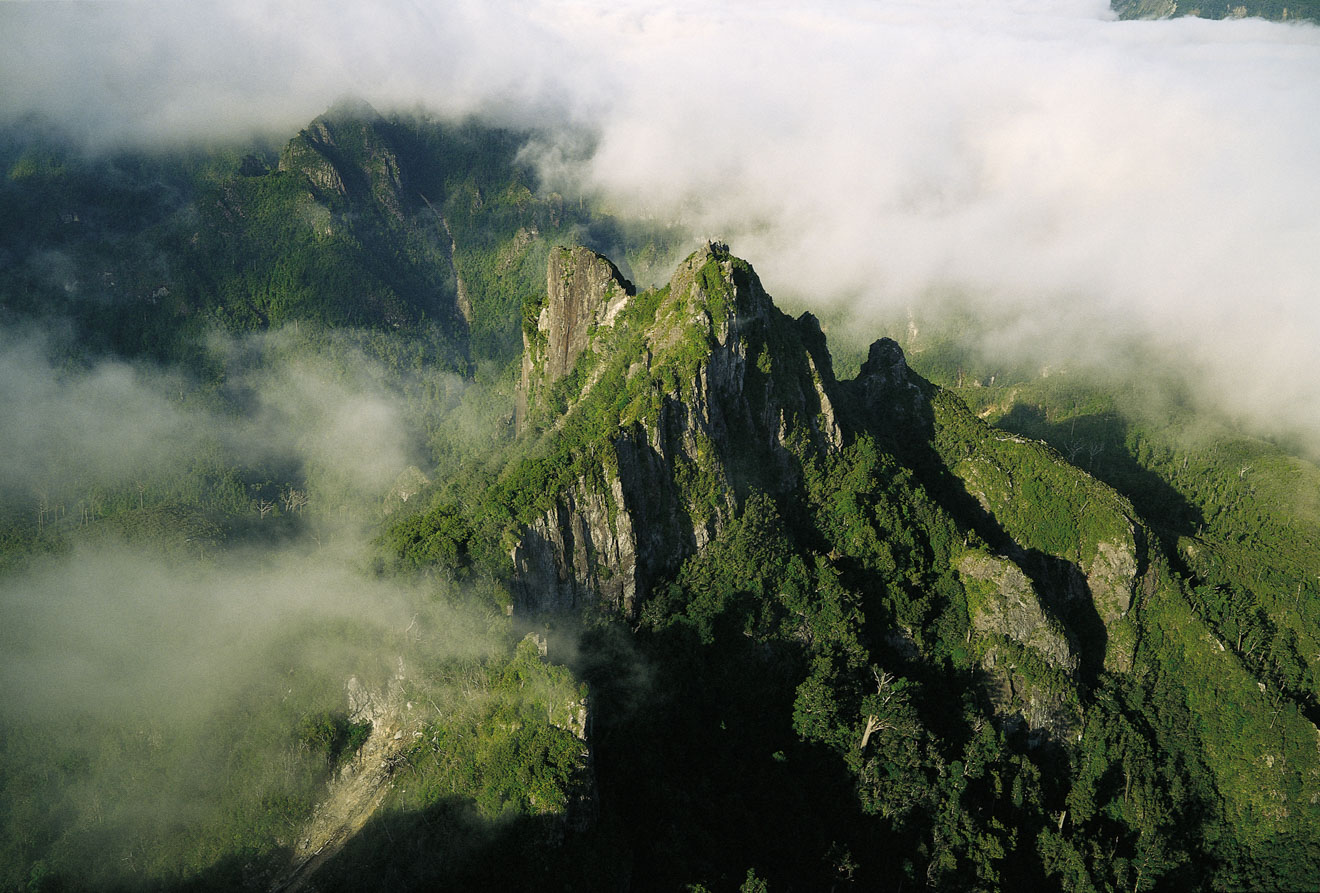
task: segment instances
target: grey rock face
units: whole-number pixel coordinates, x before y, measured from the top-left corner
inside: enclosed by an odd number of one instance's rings
[[[992,646],[982,655],[981,664],[987,675],[983,689],[997,715],[996,721],[1009,728],[1025,726],[1034,747],[1049,739],[1068,740],[1075,738],[1082,717],[1076,691],[1067,681],[1029,672],[998,647]]]
[[[697,537],[672,480],[672,470],[644,437],[633,433],[617,438],[614,466],[605,470],[605,483],[582,478],[558,497],[553,507],[529,525],[511,555],[515,570],[515,612],[521,615],[568,613],[597,608],[633,616],[659,576],[673,572],[697,547]]]
[[[1009,726],[1025,725],[1033,741],[1070,737],[1079,721],[1078,699],[1073,680],[1080,661],[1062,623],[1050,613],[1026,574],[1009,559],[973,551],[962,558],[957,568],[968,593],[969,617],[978,646],[980,664],[986,675],[984,690],[1001,722]],[[1017,651],[1010,644],[1021,646]]]
[[[592,332],[599,327],[611,324],[633,294],[632,286],[609,260],[583,247],[552,249],[547,268],[546,299],[538,318],[535,337],[530,339],[524,331],[524,349],[515,415],[517,430],[522,431],[526,423],[529,404],[539,392],[570,372],[589,343]]]
[[[973,629],[979,634],[1002,635],[1036,651],[1051,665],[1070,674],[1077,670],[1078,661],[1063,625],[1045,609],[1029,578],[1018,566],[1005,558],[973,552],[965,555],[959,563],[958,570],[970,592],[976,592],[976,597],[969,597],[969,613]]]
[[[301,172],[316,190],[344,197],[370,198],[397,220],[403,220],[404,177],[396,152],[380,128],[381,117],[365,102],[337,107],[319,117],[286,146],[280,157],[279,170]]]
[[[1105,625],[1108,637],[1106,645],[1105,665],[1110,671],[1125,672],[1131,669],[1135,647],[1135,633],[1127,618],[1138,582],[1138,566],[1135,533],[1133,529],[1125,538],[1098,543],[1095,556],[1086,568],[1088,586],[1098,615]]]
[[[622,493],[618,478],[613,479],[603,492],[584,479],[560,495],[551,509],[530,524],[511,555],[515,569],[515,611],[521,614],[568,613],[594,605],[602,597],[617,608],[629,609],[636,594],[636,553],[629,514],[619,511]]]
[[[1087,581],[1098,613],[1106,626],[1110,626],[1126,614],[1130,606],[1137,577],[1137,560],[1133,541],[1131,535],[1125,540],[1110,541],[1097,544],[1097,551],[1087,570]]]
[[[570,371],[588,342],[588,336],[595,326],[609,324],[626,303],[633,289],[610,261],[586,248],[556,248],[551,254],[547,274],[547,298],[538,323],[538,329],[545,333],[544,375],[548,384]]]
[[[652,360],[685,370],[659,399],[656,412],[623,427],[596,474],[585,475],[557,497],[554,506],[528,526],[511,554],[515,569],[516,613],[573,612],[596,607],[633,616],[659,577],[675,572],[685,559],[712,539],[736,510],[735,467],[755,466],[759,486],[790,486],[796,473],[785,444],[791,426],[807,425],[811,439],[823,448],[841,445],[842,435],[828,392],[835,384],[827,361],[808,356],[780,358],[773,374],[758,369],[753,350],[764,348],[772,324],[793,332],[795,323],[777,312],[748,267],[737,267],[723,246],[713,245],[693,254],[679,267],[647,333],[642,357],[627,357],[631,375],[649,373]],[[524,356],[518,415],[522,431],[532,402],[556,380],[568,374],[586,351],[598,350],[592,335],[611,325],[631,296],[614,266],[587,249],[558,249],[550,258],[546,302]],[[768,354],[759,361],[766,369],[773,363]],[[583,394],[593,386],[589,376]]]

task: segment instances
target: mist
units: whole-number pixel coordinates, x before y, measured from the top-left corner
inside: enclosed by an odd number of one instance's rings
[[[405,630],[423,631],[439,657],[476,657],[491,646],[451,609],[439,607],[402,583],[371,580],[343,556],[293,549],[238,552],[217,561],[189,561],[118,541],[80,544],[62,558],[44,561],[0,583],[0,609],[6,617],[0,678],[8,693],[3,713],[11,718],[71,717],[131,719],[159,724],[196,723],[268,678],[313,675],[339,679],[322,697],[333,704],[349,676],[367,670],[390,671],[391,649],[401,650]]]
[[[308,716],[349,714],[349,681],[382,701],[401,685],[441,697],[427,673],[447,662],[475,662],[509,650],[503,614],[491,596],[434,580],[374,574],[372,541],[386,513],[400,504],[390,485],[425,461],[419,413],[433,420],[447,406],[421,405],[412,390],[443,396],[451,375],[412,380],[391,372],[355,344],[353,332],[322,333],[313,339],[285,329],[242,337],[215,334],[209,342],[209,365],[224,372],[205,383],[149,363],[69,358],[56,335],[29,328],[0,334],[0,535],[7,545],[0,567],[0,749],[9,767],[0,789],[6,803],[5,867],[49,857],[93,887],[118,885],[168,872],[203,871],[232,834],[252,834],[255,846],[269,846],[268,831],[287,843],[303,820],[298,804],[320,791],[325,758],[297,737]]]
[[[887,5],[845,1],[811,12],[783,3],[449,3],[3,4],[0,8],[0,120],[36,113],[67,126],[92,146],[169,144],[296,129],[341,95],[357,94],[385,109],[425,107],[445,115],[479,114],[490,122],[592,134],[596,150],[586,158],[549,137],[530,148],[550,188],[594,195],[624,213],[684,223],[700,235],[723,237],[755,264],[772,293],[797,303],[873,320],[957,292],[1000,323],[983,334],[992,351],[1052,353],[1099,366],[1113,363],[1111,346],[1136,337],[1165,354],[1215,407],[1260,425],[1320,437],[1320,383],[1305,373],[1320,331],[1314,293],[1320,274],[1320,182],[1312,168],[1320,152],[1320,27],[1253,20],[1117,22],[1104,0],[972,3],[959,0],[914,0]]]
[[[1320,379],[1309,371],[1320,336],[1320,100],[1320,27],[1249,20],[1117,22],[1105,0],[842,0],[812,11],[786,2],[455,0],[451,2],[0,2],[0,126],[58,127],[92,153],[287,138],[340,98],[359,95],[383,111],[423,110],[537,131],[524,151],[549,189],[595,201],[617,215],[685,226],[695,237],[720,238],[751,262],[775,298],[859,331],[952,308],[972,321],[981,355],[1123,375],[1175,376],[1204,404],[1266,432],[1302,436],[1320,456]],[[382,685],[404,653],[469,660],[502,646],[490,611],[453,609],[436,581],[381,580],[366,569],[394,481],[490,435],[487,407],[463,401],[462,379],[400,382],[347,339],[312,345],[287,331],[210,341],[209,357],[226,375],[204,387],[181,372],[122,360],[63,361],[48,333],[0,330],[0,526],[38,527],[41,548],[0,567],[0,722],[23,733],[0,736],[0,748],[28,749],[33,791],[75,817],[79,835],[101,827],[101,795],[121,801],[123,834],[221,812],[234,735],[286,750],[300,714],[342,707],[349,675]],[[95,844],[86,855],[116,869],[138,844]],[[447,417],[418,425],[418,395],[442,396]],[[298,785],[284,777],[252,780],[252,803]],[[71,260],[52,248],[40,269],[59,282],[70,277]],[[643,667],[616,698],[650,685]],[[225,504],[188,507],[196,490]],[[208,515],[242,520],[223,530]]]
[[[86,365],[64,360],[52,339],[31,329],[0,332],[0,454],[0,491],[13,524],[50,529],[49,545],[0,583],[0,606],[6,619],[0,678],[21,669],[29,681],[13,690],[53,688],[71,696],[77,688],[56,681],[48,662],[67,660],[99,688],[94,701],[110,701],[137,687],[135,673],[192,691],[210,673],[207,664],[249,666],[269,633],[303,621],[368,621],[372,627],[409,626],[407,605],[421,597],[404,585],[377,583],[365,572],[371,537],[391,503],[391,483],[426,463],[419,414],[432,419],[445,409],[406,396],[410,384],[355,347],[350,331],[320,343],[284,329],[238,337],[215,333],[208,352],[223,374],[208,384],[156,365],[103,358]],[[442,390],[443,382],[426,382],[428,396]],[[441,650],[471,650],[455,641]],[[130,676],[119,678],[111,666],[122,666]]]

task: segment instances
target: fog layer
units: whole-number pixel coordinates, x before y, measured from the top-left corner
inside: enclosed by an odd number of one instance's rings
[[[422,104],[450,114],[479,112],[498,122],[571,125],[595,132],[598,150],[584,163],[546,143],[536,150],[553,187],[601,194],[617,209],[679,220],[731,241],[779,295],[885,314],[954,290],[995,311],[1002,344],[1105,363],[1113,342],[1139,335],[1165,347],[1222,407],[1256,421],[1320,433],[1320,385],[1306,371],[1320,332],[1320,181],[1313,168],[1320,151],[1320,28],[1254,20],[1118,22],[1103,0],[853,2],[808,11],[788,3],[447,3],[5,4],[0,7],[0,117],[38,110],[79,130],[94,144],[157,142],[299,126],[340,95],[354,92],[386,108]]]
[[[47,532],[21,567],[0,579],[0,684],[10,693],[5,710],[60,716],[70,711],[113,715],[130,707],[166,715],[201,714],[275,667],[310,661],[345,679],[357,661],[409,627],[432,638],[437,654],[473,654],[490,644],[447,613],[444,622],[426,616],[441,610],[409,586],[373,581],[364,571],[364,554],[392,483],[417,455],[416,436],[399,383],[345,340],[316,347],[288,332],[213,340],[212,353],[225,370],[221,393],[151,367],[104,359],[88,367],[57,363],[45,338],[0,331],[0,454],[0,492],[10,525]],[[316,654],[274,653],[276,641],[295,642],[304,636],[317,642]]]

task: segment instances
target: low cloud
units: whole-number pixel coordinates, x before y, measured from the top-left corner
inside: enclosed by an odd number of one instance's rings
[[[120,543],[101,542],[46,561],[0,583],[0,611],[6,619],[1,637],[0,682],[8,693],[5,713],[25,717],[147,717],[167,723],[203,717],[266,676],[286,674],[301,666],[314,665],[325,671],[340,670],[340,684],[374,649],[343,635],[344,624],[358,627],[358,638],[378,645],[408,628],[411,604],[404,588],[366,580],[348,563],[328,555],[301,555],[295,550],[227,556],[221,563],[181,560]],[[305,649],[276,653],[277,643]]]
[[[9,706],[24,702],[59,716],[67,708],[153,699],[167,712],[199,702],[198,692],[233,692],[267,662],[275,640],[319,624],[354,624],[379,632],[406,627],[425,600],[405,586],[374,581],[362,572],[362,523],[377,517],[391,484],[420,454],[402,382],[353,346],[350,332],[319,345],[286,330],[237,338],[217,335],[211,344],[212,359],[225,370],[221,394],[155,367],[105,359],[86,367],[59,363],[49,340],[35,333],[0,332],[0,452],[0,497],[22,527],[49,525],[65,545],[0,580],[0,685],[10,692]],[[220,532],[194,520],[186,531],[168,529],[212,510],[194,500],[196,483],[218,473],[254,478],[250,496],[245,488],[222,510],[259,525],[256,499],[277,497],[267,490],[297,486],[310,496],[306,509],[283,508],[301,520],[266,543],[248,535],[226,551],[181,539],[195,528],[208,540]],[[481,634],[468,646],[455,634],[439,653],[456,653],[483,647]],[[334,531],[333,548],[325,548],[324,531]],[[183,514],[152,515],[173,505]]]
[[[891,314],[951,292],[1010,324],[998,331],[998,347],[1112,364],[1115,346],[1133,337],[1165,350],[1219,407],[1263,425],[1295,427],[1320,436],[1320,390],[1307,372],[1320,329],[1314,291],[1320,276],[1320,181],[1309,170],[1320,149],[1312,86],[1320,76],[1320,28],[1249,21],[1115,22],[1100,3],[968,4],[931,2],[878,7],[848,3],[809,13],[781,8],[754,17],[731,8],[723,18],[693,9],[637,18],[610,62],[629,84],[601,116],[601,138],[592,160],[575,171],[578,184],[606,193],[616,205],[686,218],[707,233],[724,236],[757,266],[770,290],[797,301],[844,307],[862,316]]]
[[[1264,425],[1290,426],[1320,436],[1320,387],[1306,371],[1320,332],[1314,292],[1320,276],[1320,181],[1313,173],[1320,142],[1313,87],[1320,81],[1320,27],[1253,20],[1119,22],[1103,0],[856,2],[809,10],[787,3],[452,3],[4,4],[0,8],[0,118],[38,108],[102,143],[176,140],[298,127],[341,94],[356,93],[383,107],[427,106],[448,114],[479,113],[498,123],[568,126],[593,132],[597,149],[585,162],[551,150],[542,154],[554,186],[603,195],[614,208],[689,223],[697,232],[728,239],[779,296],[881,316],[953,290],[1021,325],[1005,332],[1001,343],[1079,354],[1081,347],[1140,337],[1166,349],[1221,407]]]
[[[457,592],[438,581],[380,577],[367,570],[385,492],[417,453],[414,389],[441,398],[447,376],[411,380],[390,374],[354,342],[354,332],[319,333],[314,339],[285,330],[239,338],[217,335],[210,345],[212,368],[224,371],[205,386],[149,365],[102,360],[87,364],[59,361],[58,339],[0,330],[0,533],[6,541],[0,580],[0,749],[10,770],[0,791],[15,806],[3,832],[17,838],[32,824],[48,836],[6,856],[5,870],[29,871],[24,859],[48,858],[63,872],[96,889],[202,869],[239,834],[289,841],[305,819],[300,806],[314,794],[327,757],[306,742],[308,720],[350,707],[345,690],[351,677],[379,698],[403,675],[409,698],[437,699],[446,684],[435,668],[508,649],[496,593]],[[296,488],[309,498],[305,507],[265,505]]]
[[[185,416],[168,398],[169,388],[163,379],[146,386],[130,364],[107,360],[92,369],[63,372],[50,362],[47,339],[37,333],[0,332],[0,413],[6,421],[0,428],[0,453],[7,458],[0,465],[0,493],[8,495],[71,492],[98,484],[127,483],[147,468],[156,473],[177,470],[197,445],[197,432]]]
[[[680,223],[731,242],[776,296],[873,320],[955,298],[992,323],[982,333],[986,349],[1102,367],[1119,362],[1116,346],[1135,338],[1193,381],[1207,401],[1260,425],[1320,437],[1320,380],[1309,371],[1320,335],[1319,27],[1249,21],[1116,22],[1104,0],[839,2],[812,11],[791,3],[677,2],[659,8],[624,2],[260,3],[0,3],[0,124],[38,113],[100,149],[291,133],[344,94],[358,94],[384,109],[423,106],[444,114],[589,134],[593,152],[547,140],[530,148],[553,188],[599,196],[620,212]],[[290,634],[332,627],[337,646],[281,656],[324,662],[332,679],[414,623],[419,593],[359,576],[353,561],[362,542],[346,534],[330,551],[306,540],[224,556],[160,554],[107,537],[31,563],[0,582],[0,681],[11,718],[175,709],[180,722],[234,699]],[[185,472],[199,453],[279,469],[333,494],[348,514],[379,496],[419,453],[398,388],[348,344],[302,353],[286,333],[214,342],[212,352],[230,370],[222,400],[204,402],[191,384],[155,369],[112,361],[76,368],[53,363],[45,340],[0,332],[0,499],[23,506]],[[474,622],[437,610],[423,618],[441,653],[464,654],[484,641]],[[458,408],[431,446],[482,436],[456,380],[431,387]],[[67,278],[68,259],[50,252],[42,272]]]
[[[287,330],[236,337],[216,334],[210,342],[210,355],[225,371],[221,396],[209,396],[187,377],[153,365],[102,358],[89,365],[57,360],[58,350],[44,333],[28,329],[0,332],[0,446],[0,495],[10,502],[77,500],[92,490],[158,484],[186,472],[202,457],[237,467],[257,466],[283,473],[332,495],[359,516],[383,497],[393,480],[411,464],[424,463],[415,413],[420,409],[440,413],[451,406],[428,407],[420,397],[410,407],[404,389],[423,386],[432,403],[454,390],[453,404],[462,394],[438,371],[423,382],[394,377],[357,347],[350,331],[318,344]]]

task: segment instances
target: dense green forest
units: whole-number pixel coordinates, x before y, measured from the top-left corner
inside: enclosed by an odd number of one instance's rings
[[[1174,0],[1112,0],[1111,6],[1121,18],[1162,18],[1180,16],[1193,16],[1212,19],[1255,17],[1278,21],[1303,21],[1320,22],[1320,5],[1312,0],[1257,0],[1245,3],[1229,2],[1179,3]]]
[[[785,314],[747,260],[667,224],[634,221],[543,188],[519,152],[531,134],[344,104],[271,145],[90,155],[35,124],[0,137],[0,399],[9,412],[0,492],[0,890],[407,889],[1003,889],[1030,885],[1071,890],[1310,889],[1320,885],[1320,501],[1320,470],[1302,451],[1243,432],[1152,375],[1043,374],[974,351],[974,317],[866,343],[831,344],[815,316]]]

